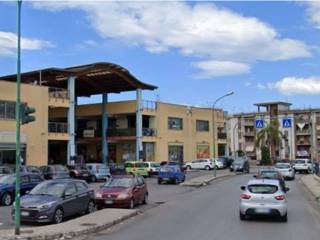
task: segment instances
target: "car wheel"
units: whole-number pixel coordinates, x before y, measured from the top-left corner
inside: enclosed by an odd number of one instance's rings
[[[283,215],[285,216],[280,216],[280,221],[283,222],[287,222],[288,218],[287,219],[287,214]]]
[[[158,180],[158,184],[162,184],[162,179],[159,178]]]
[[[12,203],[12,197],[10,193],[5,193],[3,196],[1,201],[2,205],[7,206],[11,205]]]
[[[130,208],[128,209],[134,209],[135,205],[134,203],[134,199],[131,199],[128,207]]]
[[[93,174],[91,177],[91,182],[96,182],[97,180],[97,179]]]
[[[143,202],[141,203],[146,204],[148,203],[148,194],[147,192],[144,196]]]
[[[246,219],[246,215],[241,213],[242,212],[239,212],[239,216],[240,220],[245,220]]]
[[[90,214],[91,213],[95,212],[96,210],[96,206],[94,202],[92,201],[91,200],[88,204],[86,213]]]
[[[54,212],[53,219],[53,223],[58,224],[62,222],[63,220],[63,210],[60,208],[59,208]]]
[[[71,171],[70,176],[71,178],[75,178],[76,177],[74,173],[72,172]]]
[[[191,166],[188,165],[186,168],[187,170],[191,170],[192,169]]]
[[[173,183],[177,185],[179,182],[178,178],[175,178],[173,181]]]
[[[210,170],[210,166],[206,165],[205,167],[206,168],[204,169],[209,171]]]

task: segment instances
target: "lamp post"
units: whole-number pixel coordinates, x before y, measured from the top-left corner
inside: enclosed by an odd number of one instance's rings
[[[21,8],[22,0],[18,0],[17,3],[18,5],[17,20],[17,73],[16,97],[16,107],[15,111],[16,115],[16,167],[15,196],[15,234],[18,235],[20,234],[20,168],[21,160],[20,139],[20,131],[21,117],[20,106],[21,102],[20,98],[21,92],[20,93],[21,83],[21,74],[20,76],[21,68],[21,61],[20,57],[21,49]]]
[[[215,154],[216,156],[215,152],[216,138],[216,133],[215,128],[216,130],[215,121],[215,106],[217,102],[226,97],[230,96],[234,94],[234,91],[232,91],[220,97],[215,100],[212,106],[212,114],[213,130],[213,150],[214,166],[214,177],[216,177],[216,167],[217,169],[216,165]]]

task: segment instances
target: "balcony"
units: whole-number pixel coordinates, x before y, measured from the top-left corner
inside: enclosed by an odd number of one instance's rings
[[[58,107],[68,107],[69,105],[69,95],[67,90],[62,88],[58,88],[50,87],[48,88],[49,102],[49,106]]]
[[[311,129],[307,129],[299,130],[301,129],[296,129],[296,135],[311,135]]]
[[[227,133],[223,132],[218,132],[217,134],[217,138],[220,139],[227,139]]]
[[[243,124],[244,122],[244,126],[254,126],[254,120],[253,119],[251,120],[244,120]]]
[[[48,139],[51,140],[68,140],[69,136],[68,131],[68,124],[63,122],[49,122],[48,125]]]
[[[108,136],[113,137],[133,136],[136,136],[136,128],[118,128],[116,129],[108,129]],[[142,131],[142,135],[146,137],[152,137],[156,136],[156,129],[150,128],[143,128]]]
[[[246,131],[242,133],[244,134],[243,135],[246,137],[250,136],[248,137],[254,137],[255,136],[255,132],[253,131]]]
[[[311,142],[309,141],[297,141],[297,146],[311,146]]]

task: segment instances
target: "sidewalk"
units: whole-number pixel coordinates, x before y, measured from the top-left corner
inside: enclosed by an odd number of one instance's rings
[[[217,170],[217,175],[218,176],[214,177],[214,171],[210,171],[207,173],[203,175],[186,181],[180,184],[182,186],[200,187],[203,186],[207,185],[212,181],[216,179],[218,179],[229,176],[234,175],[234,173],[230,172],[228,168],[227,170]]]
[[[309,174],[310,175],[306,175],[300,178],[303,183],[310,191],[315,197],[318,202],[320,199],[320,178],[317,176]]]
[[[116,209],[102,209],[104,210],[97,211],[92,214],[87,215],[55,225],[35,226],[25,226],[21,228],[21,234],[18,238],[13,235],[14,230],[0,230],[0,240],[13,240],[17,239],[22,240],[45,240],[64,239],[68,239],[85,234],[93,233],[102,230],[106,229],[127,219],[134,216],[138,214],[138,210]]]

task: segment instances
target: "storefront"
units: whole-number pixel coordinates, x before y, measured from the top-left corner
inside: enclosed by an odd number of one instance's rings
[[[174,162],[176,162],[182,165],[184,161],[183,158],[183,144],[169,144],[168,149],[168,160]]]

